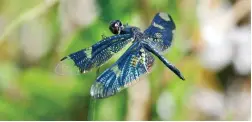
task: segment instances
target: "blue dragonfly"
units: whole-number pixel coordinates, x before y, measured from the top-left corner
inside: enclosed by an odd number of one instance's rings
[[[162,55],[171,45],[176,26],[174,22],[170,15],[166,13],[160,12],[155,15],[152,21],[150,26],[143,32],[137,27],[126,24],[122,24],[121,20],[115,20],[110,23],[109,29],[114,35],[109,37],[105,37],[100,41],[90,47],[81,50],[71,54],[62,58],[56,70],[57,73],[64,74],[63,70],[65,65],[69,63],[75,67],[73,70],[65,69],[71,73],[85,73],[90,71],[94,68],[98,68],[108,61],[114,54],[118,52],[124,47],[128,44],[130,44],[130,46],[122,56],[111,66],[107,69],[98,77],[91,87],[90,93],[92,97],[97,99],[104,98],[111,96],[136,83],[141,76],[149,72],[154,63],[154,59],[153,55],[155,55],[158,59],[181,79],[185,80],[179,70],[173,65]]]

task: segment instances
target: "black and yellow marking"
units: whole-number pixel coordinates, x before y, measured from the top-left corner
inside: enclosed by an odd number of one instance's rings
[[[86,57],[90,59],[91,57],[92,59],[92,47],[88,47],[90,48],[86,48],[86,50],[84,50],[84,52],[86,55]]]
[[[110,69],[115,73],[117,78],[118,78],[121,73],[121,71],[118,66],[118,65],[115,66]]]
[[[134,56],[132,56],[131,62],[130,62],[133,67],[136,67],[139,60],[137,56],[136,58],[135,54]]]
[[[154,22],[153,22],[152,26],[153,24],[153,26],[158,28],[162,30],[165,28],[163,26],[158,24]]]

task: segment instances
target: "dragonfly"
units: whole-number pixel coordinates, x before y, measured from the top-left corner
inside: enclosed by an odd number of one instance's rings
[[[95,82],[91,85],[90,93],[91,97],[97,99],[106,98],[112,96],[126,88],[135,84],[141,76],[150,72],[155,60],[154,56],[156,56],[159,60],[182,80],[186,80],[185,79],[178,69],[165,58],[163,54],[171,45],[174,37],[174,33],[176,28],[175,24],[171,16],[164,12],[158,12],[154,17],[152,21],[150,26],[143,32],[137,27],[124,24],[119,20],[114,20],[110,22],[109,29],[114,35],[109,37],[105,37],[100,41],[93,45],[87,48],[80,50],[62,58],[56,70],[58,73],[63,74],[65,73],[63,69],[66,64],[73,65],[73,70],[65,69],[71,73],[78,73],[82,74],[90,71],[94,68],[99,68],[109,60],[112,56],[118,52],[128,44],[130,45],[127,49],[118,60],[97,77]]]

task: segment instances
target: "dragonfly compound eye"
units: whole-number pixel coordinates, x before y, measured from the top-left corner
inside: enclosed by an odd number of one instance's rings
[[[110,31],[114,34],[120,34],[121,29],[122,31],[122,26],[123,26],[120,20],[115,20],[111,22],[109,27]]]

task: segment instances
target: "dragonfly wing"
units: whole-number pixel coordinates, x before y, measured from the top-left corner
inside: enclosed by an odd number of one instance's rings
[[[125,88],[129,87],[129,86],[134,84],[140,76],[148,72],[149,72],[150,69],[154,62],[154,58],[150,52],[149,52],[145,49],[140,44],[136,42],[127,50],[119,60],[108,69],[103,72],[97,79],[95,83],[92,85],[90,93],[93,98],[103,98],[111,96],[119,92]]]
[[[172,43],[173,35],[175,31],[175,24],[173,20],[169,14],[163,13],[157,13],[152,21],[151,25],[143,32],[147,35],[151,37],[148,39],[146,39],[146,42],[154,48],[161,52],[165,51],[171,44]]]
[[[110,59],[113,55],[119,51],[124,47],[131,41],[132,41],[132,37],[131,34],[124,34],[122,35],[115,35],[104,39],[88,48],[86,48],[71,54],[61,59],[61,62],[57,65],[56,70],[57,73],[61,75],[70,74],[78,74],[87,72],[91,70],[92,68],[101,66],[103,64]]]

